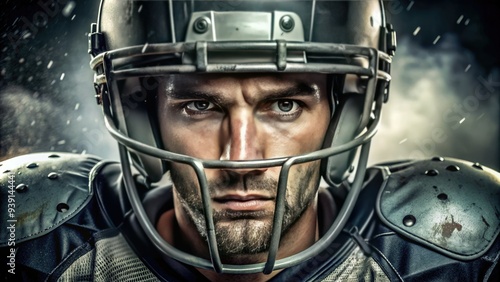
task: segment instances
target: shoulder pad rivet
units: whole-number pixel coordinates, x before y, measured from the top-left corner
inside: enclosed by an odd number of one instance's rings
[[[445,168],[449,171],[451,171],[455,172],[460,170],[461,169],[457,166],[455,165],[451,165]]]
[[[58,174],[54,172],[50,172],[52,173],[49,173],[47,177],[50,179],[56,179],[58,178]]]
[[[427,170],[425,173],[425,175],[430,176],[435,176],[439,174],[438,170],[434,169],[430,169],[432,170]]]
[[[448,198],[447,194],[443,193],[440,194],[436,197],[440,200],[444,201],[448,199]]]
[[[434,161],[438,161],[443,162],[444,160],[444,158],[442,157],[437,156],[435,157],[434,157],[430,160]]]
[[[403,224],[407,227],[412,227],[416,222],[416,218],[412,215],[406,215],[403,219]]]
[[[15,189],[17,193],[18,192],[22,192],[27,191],[25,190],[29,187],[25,184],[21,184],[17,185]]]
[[[59,203],[56,208],[58,212],[64,213],[65,212],[69,210],[69,206],[65,203]]]
[[[26,166],[28,168],[34,168],[38,167],[38,164],[34,163],[31,163]]]
[[[56,154],[52,154],[47,157],[51,158],[59,158],[60,156]]]
[[[476,162],[477,163],[475,163],[471,166],[477,169],[483,170],[483,168],[481,164]]]

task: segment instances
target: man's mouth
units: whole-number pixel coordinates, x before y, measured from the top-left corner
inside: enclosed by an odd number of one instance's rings
[[[242,211],[257,211],[269,209],[274,207],[274,198],[261,195],[227,195],[223,196],[214,198],[214,208],[217,210]]]

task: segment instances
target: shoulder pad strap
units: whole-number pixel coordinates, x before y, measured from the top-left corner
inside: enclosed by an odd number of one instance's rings
[[[92,192],[89,185],[90,176],[99,159],[93,156],[63,153],[39,153],[16,157],[0,163],[1,206],[0,213],[0,220],[8,226],[0,229],[0,246],[12,246],[17,243],[41,236],[49,232],[68,220],[82,209],[92,196]]]
[[[488,168],[481,165],[451,158],[445,159],[437,157],[430,160],[419,161],[392,167],[393,171],[384,187],[380,190],[377,201],[377,212],[382,221],[398,233],[437,251],[455,259],[468,260],[476,259],[488,251],[498,235],[500,230],[500,174]]]

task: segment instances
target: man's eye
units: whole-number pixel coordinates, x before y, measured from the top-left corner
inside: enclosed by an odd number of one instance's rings
[[[188,103],[186,106],[187,109],[193,111],[206,111],[215,108],[215,106],[213,103],[206,101],[195,101]]]
[[[279,112],[282,112],[287,113],[296,111],[299,107],[298,103],[292,100],[279,100],[281,101],[276,101],[272,106],[272,110]]]

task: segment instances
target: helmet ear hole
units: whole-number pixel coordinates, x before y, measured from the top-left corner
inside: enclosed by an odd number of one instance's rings
[[[117,93],[122,93],[116,96],[116,103],[121,105],[121,111],[116,111],[116,118],[119,122],[121,130],[134,140],[160,149],[162,145],[157,133],[158,127],[158,122],[156,116],[156,101],[155,97],[157,88],[147,84],[144,78],[128,78],[117,83]],[[141,153],[137,151],[130,151],[134,164],[140,169],[142,174],[151,182],[156,182],[160,180],[166,170],[161,159]]]
[[[137,107],[129,111],[126,117],[125,117],[129,134],[129,137],[133,139],[151,146],[158,147],[157,141],[153,132],[154,124],[148,114],[147,103],[137,103]],[[162,178],[164,171],[162,160],[151,156],[135,152],[133,160],[142,166],[147,174],[149,181],[156,182]],[[144,126],[150,124],[152,126]]]
[[[335,114],[331,120],[330,125],[325,138],[323,147],[327,148],[341,145],[353,140],[360,132],[360,125],[363,109],[364,99],[364,95],[358,94],[343,94]],[[356,154],[356,148],[355,148],[340,154],[334,155],[322,160],[321,165],[321,172],[324,179],[329,185],[337,186],[348,177],[349,173],[348,171]]]

